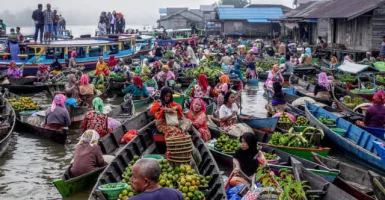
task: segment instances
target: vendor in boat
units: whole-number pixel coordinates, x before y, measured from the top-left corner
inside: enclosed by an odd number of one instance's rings
[[[231,68],[230,68],[233,63],[233,60],[231,56],[230,58],[230,55],[227,51],[225,55],[226,56],[223,56],[219,62],[220,66],[221,64],[221,68],[225,73],[229,73],[231,70]]]
[[[72,69],[74,69],[78,67],[76,61],[77,52],[74,50],[71,52],[71,57],[68,64],[68,68],[72,71]]]
[[[255,138],[255,134],[250,132],[246,132],[240,137],[241,147],[240,149],[236,150],[236,151],[233,157],[233,168],[235,173],[242,172],[249,177],[251,177],[255,174],[258,167],[258,163],[257,159],[254,159],[258,152],[256,145],[257,145],[257,139]]]
[[[333,70],[337,68],[338,64],[338,60],[336,56],[332,56],[329,66],[330,69],[334,69]]]
[[[255,64],[255,58],[256,60],[253,50],[250,50],[245,59],[246,64],[247,68],[246,73],[246,78],[249,79],[258,79],[258,75]]]
[[[139,194],[129,198],[131,200],[152,200],[156,199],[169,200],[183,200],[184,198],[181,192],[178,190],[170,188],[162,187],[159,184],[159,178],[161,174],[161,169],[159,164],[157,160],[148,158],[141,158],[133,165],[132,170],[132,176],[130,180],[133,190]]]
[[[231,89],[230,86],[230,80],[228,76],[226,75],[222,75],[220,78],[220,82],[215,86],[214,91],[214,97],[217,97],[217,106],[218,112],[220,108],[224,101],[224,97],[227,92]]]
[[[54,56],[53,61],[50,66],[51,73],[54,75],[56,75],[60,74],[62,70],[62,66],[58,61],[57,57],[55,57]]]
[[[72,95],[73,95],[72,91],[67,91],[66,94],[67,99],[66,99],[65,103],[65,107],[66,107],[70,106],[77,107],[77,101],[75,98],[74,99]]]
[[[243,80],[243,76],[241,70],[242,61],[238,56],[237,52],[233,52],[233,61],[234,69],[232,69],[231,73],[237,74],[240,80]]]
[[[168,81],[173,80],[175,80],[175,76],[173,72],[170,71],[168,66],[166,65],[165,64],[162,68],[162,71],[158,73],[157,78],[158,83],[158,87],[161,88],[164,86],[166,86]]]
[[[16,63],[15,61],[11,61],[9,67],[7,71],[8,78],[21,78],[23,75],[23,69],[18,68]]]
[[[143,77],[146,77],[151,78],[151,71],[149,66],[149,62],[148,59],[143,59],[143,65],[141,70],[141,74],[139,74]]]
[[[86,174],[95,170],[102,167],[106,166],[107,164],[104,159],[101,149],[98,144],[98,141],[100,137],[98,133],[94,130],[86,130],[82,135],[79,142],[76,147],[74,155],[74,161],[70,170],[70,175],[72,178],[80,176]]]
[[[361,64],[368,64],[376,62],[376,59],[372,56],[370,52],[366,52],[366,56],[365,59],[364,59],[360,62],[358,63]]]
[[[206,112],[206,108],[205,104],[203,100],[199,98],[194,98],[190,105],[190,110],[186,116],[186,118],[190,119],[191,120],[193,125],[199,132],[202,139],[206,142],[210,140],[211,139],[211,135],[209,129],[208,129]]]
[[[89,129],[94,130],[98,133],[100,137],[103,137],[112,131],[108,126],[108,115],[103,113],[104,109],[104,105],[102,100],[98,97],[97,97],[92,100],[93,109],[92,111],[88,111],[85,116],[83,121],[82,122],[81,127],[82,131],[89,130]]]
[[[150,109],[150,112],[155,116],[157,129],[159,132],[164,134],[166,138],[173,136],[179,136],[184,135],[184,134],[179,127],[171,126],[167,125],[166,119],[166,115],[176,113],[179,120],[183,117],[182,108],[179,104],[173,101],[173,96],[172,91],[169,87],[165,87],[161,90],[160,99],[154,102]]]
[[[308,47],[305,50],[305,54],[301,56],[300,61],[301,64],[297,65],[300,66],[312,66],[312,61],[313,59],[311,49],[312,48]]]
[[[38,71],[36,75],[37,77],[38,82],[44,82],[48,81],[50,77],[49,70],[49,66],[44,64],[39,64],[38,67]]]
[[[110,55],[110,57],[108,61],[107,66],[112,69],[117,65],[118,61],[116,60],[114,55]]]
[[[68,81],[65,86],[65,92],[68,93],[66,92],[71,92],[72,94],[71,96],[76,99],[80,98],[79,97],[79,88],[76,78],[77,77],[73,74],[69,74],[67,77]]]
[[[175,61],[173,56],[172,56],[168,58],[170,59],[169,60],[166,65],[169,67],[169,68],[174,74],[175,75],[177,76],[179,73],[180,67]]]
[[[294,66],[290,61],[290,56],[288,53],[285,57],[285,61],[283,70],[282,71],[283,74],[284,72],[292,74],[294,71]]]
[[[191,93],[191,97],[195,98],[199,98],[203,100],[206,104],[207,106],[210,102],[210,96],[212,93],[213,92],[211,87],[208,82],[207,78],[205,74],[200,74],[198,78],[198,84],[195,85],[192,89]]]
[[[128,69],[129,68],[125,66],[124,63],[123,59],[119,59],[117,62],[117,64],[112,68],[115,73],[121,73],[125,74]]]
[[[98,60],[98,62],[96,66],[96,69],[95,76],[104,75],[104,76],[108,76],[110,75],[110,71],[108,67],[104,61],[103,57],[101,55]]]
[[[372,102],[373,104],[372,106],[368,108],[365,114],[364,121],[357,121],[356,124],[363,127],[365,126],[375,128],[380,128],[384,129],[385,119],[385,105],[384,107],[385,101],[385,95],[383,91],[379,91],[374,94]]]
[[[87,74],[83,74],[80,80],[79,89],[79,93],[82,100],[86,102],[91,106],[92,100],[97,92],[94,85],[89,83],[89,77]]]
[[[246,120],[250,120],[251,116],[246,117],[242,116],[237,116],[237,114],[239,109],[236,103],[237,94],[232,92],[233,91],[230,91],[225,94],[224,98],[224,102],[219,111],[219,119],[218,119],[211,117],[212,120],[220,122],[220,127],[225,130],[227,130],[231,127],[235,125],[240,127],[245,125],[241,124],[237,124],[238,117],[241,119]],[[248,129],[251,127],[244,127]]]
[[[284,79],[280,71],[279,65],[275,64],[272,69],[268,74],[268,77],[264,85],[264,88],[269,91],[273,93],[275,91],[271,90],[273,89],[273,84],[274,82],[278,82],[282,84],[284,83]]]
[[[143,83],[142,79],[138,76],[134,76],[133,80],[133,84],[131,84],[123,90],[123,94],[130,94],[133,99],[134,100],[138,100],[143,99],[149,97],[149,94],[146,87],[143,84]]]
[[[351,56],[347,55],[344,57],[344,64],[345,62],[352,63],[356,63],[349,57]]]
[[[162,64],[157,61],[155,61],[153,65],[153,67],[151,71],[151,74],[155,76],[156,75],[162,70]]]
[[[56,94],[54,98],[51,107],[46,111],[45,122],[45,128],[57,130],[61,130],[65,127],[69,127],[71,124],[71,120],[68,111],[65,106],[66,97],[62,94]]]
[[[314,96],[318,98],[325,99],[330,99],[331,97],[331,89],[330,82],[329,82],[327,74],[325,72],[321,72],[318,76],[318,82],[315,86],[314,91]]]
[[[267,104],[266,107],[267,110],[269,114],[273,116],[274,115],[277,113],[281,112],[282,114],[286,109],[286,103],[284,98],[284,94],[282,90],[282,86],[280,82],[274,82],[273,85],[274,93],[272,99],[272,101]]]

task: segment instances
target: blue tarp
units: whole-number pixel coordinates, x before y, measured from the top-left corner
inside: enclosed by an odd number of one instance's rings
[[[218,13],[220,21],[221,20],[249,20],[258,19],[260,20],[265,19],[267,22],[267,19],[277,19],[282,17],[283,15],[282,9],[279,7],[262,7],[258,8],[218,8]]]

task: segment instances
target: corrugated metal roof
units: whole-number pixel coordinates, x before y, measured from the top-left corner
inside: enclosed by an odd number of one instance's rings
[[[270,22],[266,19],[248,19],[247,21],[251,23],[267,23]]]
[[[283,16],[282,9],[278,7],[266,7],[262,8],[218,8],[219,19],[224,20],[239,20],[258,19],[279,18]]]
[[[210,12],[215,11],[216,6],[214,5],[200,5],[200,11],[203,12]]]

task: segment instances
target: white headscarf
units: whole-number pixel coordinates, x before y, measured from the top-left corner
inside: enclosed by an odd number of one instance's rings
[[[78,144],[81,144],[88,143],[90,146],[97,145],[98,141],[100,137],[98,133],[94,130],[86,130],[82,135]]]

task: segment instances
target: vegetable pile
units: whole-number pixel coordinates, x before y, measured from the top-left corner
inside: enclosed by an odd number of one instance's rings
[[[270,161],[273,160],[277,160],[278,158],[279,157],[275,154],[264,153],[264,158],[265,156],[266,160]]]
[[[355,94],[369,94],[374,93],[374,89],[359,89],[361,90],[357,89],[354,89],[350,91]]]
[[[296,124],[294,125],[299,126],[307,126],[309,122],[304,116],[298,116],[296,122]]]
[[[352,83],[356,82],[357,81],[357,77],[352,75],[348,73],[340,73],[342,74],[338,74],[337,73],[336,78],[345,83],[349,82]]]
[[[221,70],[219,69],[221,68],[213,67],[210,68],[206,67],[200,67],[196,68],[189,68],[186,72],[185,76],[188,77],[197,77],[201,74],[205,74],[207,77],[208,78],[216,78],[219,74]]]
[[[263,72],[271,70],[273,65],[274,65],[274,63],[266,62],[257,62],[255,63],[257,71],[259,72]]]
[[[11,105],[13,109],[17,111],[28,110],[34,110],[39,109],[39,107],[36,102],[33,101],[32,98],[28,97],[21,97],[19,98],[15,98],[7,99],[7,100]]]
[[[328,126],[335,126],[336,124],[336,120],[331,119],[328,117],[327,117],[322,116],[318,118],[319,121]]]
[[[286,112],[284,112],[279,119],[278,123],[283,124],[290,124],[294,123],[292,121],[288,116]]]
[[[300,133],[299,134],[293,133],[293,128],[290,129],[288,133],[283,134],[279,132],[275,132],[272,136],[271,141],[270,139],[269,144],[281,146],[293,147],[304,148],[313,148],[316,142],[315,137],[316,134],[320,134],[322,139],[324,136],[324,134],[322,129],[318,129],[313,127],[307,127]]]
[[[166,51],[168,52],[164,53],[162,58],[167,59],[168,59],[175,54],[174,53],[173,51]]]
[[[239,139],[235,138],[234,139],[224,134],[221,134],[221,135],[217,140],[215,143],[214,147],[217,149],[226,153],[233,153],[238,149],[241,147],[241,143],[240,143]]]
[[[376,75],[376,81],[383,82],[385,82],[385,77],[382,75]]]
[[[347,107],[352,110],[357,106],[365,102],[364,101],[362,98],[351,98],[350,96],[346,96],[343,98],[343,102],[342,103]]]
[[[109,77],[112,78],[126,78],[125,74],[121,73],[119,73],[111,72]]]

